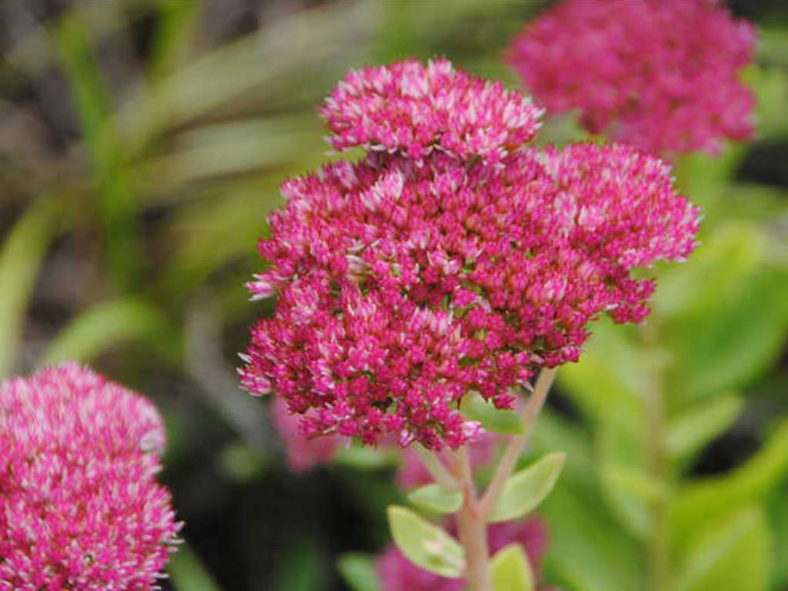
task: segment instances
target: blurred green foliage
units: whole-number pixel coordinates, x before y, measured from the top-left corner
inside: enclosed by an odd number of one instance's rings
[[[315,109],[328,89],[351,67],[409,56],[444,55],[475,73],[517,84],[500,60],[502,47],[544,3],[509,0],[302,2],[47,2],[10,0],[2,4],[0,176],[0,378],[67,358],[82,360],[154,397],[166,416],[172,444],[165,479],[174,489],[187,543],[172,563],[172,587],[180,590],[245,589],[318,590],[343,588],[333,562],[345,550],[377,551],[386,541],[384,506],[401,498],[390,482],[390,461],[350,448],[331,469],[304,477],[289,476],[271,456],[277,447],[262,404],[237,391],[232,369],[247,327],[268,305],[247,303],[243,283],[262,264],[254,253],[254,241],[266,232],[265,215],[280,203],[280,181],[329,160]],[[788,31],[785,14],[771,7],[760,27],[759,61],[745,75],[758,96],[759,138],[754,146],[730,146],[717,156],[693,155],[676,162],[677,182],[705,213],[700,246],[688,263],[661,270],[653,314],[643,330],[599,323],[581,363],[560,370],[558,399],[540,422],[533,452],[566,451],[564,476],[541,510],[552,536],[543,578],[570,591],[642,590],[657,575],[677,591],[777,591],[788,587],[788,368],[784,359],[788,318],[788,206],[785,169],[788,158]],[[369,560],[362,554],[343,557],[338,567],[356,589],[376,589]],[[549,121],[541,140],[560,143],[584,137],[570,117]]]

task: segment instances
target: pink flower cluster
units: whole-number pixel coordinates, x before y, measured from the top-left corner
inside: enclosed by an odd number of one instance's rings
[[[244,386],[255,395],[275,392],[286,400],[291,412],[303,415],[302,430],[307,437],[338,434],[372,444],[387,434],[398,436],[401,446],[416,440],[431,449],[460,446],[481,436],[481,428],[458,413],[457,403],[468,390],[476,390],[500,408],[513,404],[512,386],[525,386],[538,368],[577,360],[590,321],[606,311],[618,322],[642,321],[653,282],[631,278],[630,269],[660,259],[683,259],[693,250],[698,211],[674,191],[668,168],[658,160],[627,147],[581,144],[562,150],[517,150],[488,163],[479,154],[465,158],[443,151],[425,152],[415,161],[408,146],[392,153],[371,152],[359,163],[338,162],[282,185],[288,205],[270,217],[270,237],[259,242],[259,253],[271,265],[248,285],[254,297],[278,296],[275,314],[255,325],[241,374]],[[490,99],[481,85],[477,102],[469,98],[456,109],[482,112]],[[425,149],[432,145],[432,137],[423,139]],[[390,77],[403,71],[392,65]],[[508,95],[499,100],[513,105]]]
[[[743,140],[752,136],[754,95],[738,80],[741,69],[751,62],[756,35],[752,24],[732,19],[723,6],[709,0],[573,0],[558,3],[528,25],[512,44],[506,57],[528,88],[553,114],[579,108],[582,123],[591,133],[601,133],[658,154],[698,150],[717,151],[722,139]]]
[[[29,378],[13,378],[0,386],[0,509],[0,588],[27,591],[74,589],[79,590],[154,590],[172,551],[179,525],[174,521],[169,492],[155,481],[165,440],[161,419],[151,402],[75,364],[66,364],[43,370]]]
[[[445,578],[424,570],[410,562],[395,546],[391,545],[385,549],[377,561],[377,569],[382,591],[461,591],[464,587],[464,580]],[[538,517],[506,523],[493,524],[488,527],[488,540],[492,554],[512,543],[519,543],[523,546],[533,571],[538,574],[541,559],[548,542],[547,528]]]
[[[333,135],[327,140],[338,150],[359,146],[372,150],[403,153],[407,157],[417,159],[429,154],[435,149],[463,159],[479,156],[488,162],[498,160],[531,139],[538,128],[542,111],[532,105],[530,98],[515,92],[505,90],[500,82],[488,82],[454,69],[447,59],[436,59],[425,66],[412,59],[386,66],[371,67],[351,72],[331,93],[321,110]]]

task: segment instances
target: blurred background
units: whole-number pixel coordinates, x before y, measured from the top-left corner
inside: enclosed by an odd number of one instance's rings
[[[347,552],[375,555],[388,541],[383,507],[402,498],[392,482],[394,466],[386,454],[350,453],[302,475],[288,472],[265,402],[239,391],[234,370],[253,321],[270,310],[270,303],[250,303],[243,284],[261,265],[254,242],[266,233],[266,213],[281,203],[277,185],[330,159],[315,109],[349,68],[407,57],[445,56],[472,73],[518,85],[500,58],[510,39],[548,2],[515,0],[339,1],[278,0],[148,1],[1,0],[0,19],[0,379],[65,359],[77,359],[153,398],[166,418],[170,440],[163,479],[173,492],[186,543],[174,557],[166,588],[182,591],[375,589],[362,560],[345,581],[336,563]],[[728,146],[717,156],[684,156],[674,163],[681,190],[704,209],[702,245],[687,264],[661,270],[651,335],[600,322],[582,363],[564,368],[534,444],[534,453],[558,449],[570,453],[565,475],[541,512],[551,535],[542,578],[561,590],[643,590],[655,539],[669,543],[676,590],[788,590],[788,91],[788,4],[780,0],[736,0],[729,7],[759,26],[757,61],[744,75],[758,97],[758,139],[747,145]],[[570,116],[548,121],[539,142],[563,143],[585,137]],[[655,473],[645,424],[654,420],[656,403],[666,467]]]

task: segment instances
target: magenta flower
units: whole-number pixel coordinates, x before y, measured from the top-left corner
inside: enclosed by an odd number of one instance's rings
[[[463,159],[479,156],[488,161],[498,160],[531,139],[538,128],[542,111],[533,106],[530,99],[518,93],[505,90],[499,82],[488,82],[454,69],[447,59],[436,59],[425,66],[416,60],[408,60],[387,66],[367,68],[352,72],[337,86],[326,100],[321,112],[333,134],[328,140],[337,151],[361,145],[368,149],[401,153],[410,158],[418,159],[432,152],[433,148]]]
[[[573,0],[558,3],[528,25],[512,43],[506,59],[522,78],[524,84],[552,114],[579,109],[582,123],[591,133],[603,133],[655,153],[683,152],[696,150],[717,151],[723,139],[744,140],[753,135],[753,94],[738,80],[741,69],[751,62],[756,34],[751,24],[733,19],[721,5],[709,0]]]
[[[270,217],[270,238],[259,242],[259,252],[271,265],[248,285],[255,298],[279,294],[275,314],[255,325],[241,374],[243,385],[254,394],[276,393],[285,399],[291,412],[303,415],[302,430],[307,437],[338,434],[372,444],[388,433],[397,436],[402,446],[416,439],[428,448],[457,447],[480,437],[481,428],[458,413],[457,402],[472,389],[502,408],[513,404],[512,386],[525,386],[537,370],[577,359],[590,322],[606,311],[618,322],[639,322],[647,312],[645,304],[653,289],[653,282],[631,278],[630,269],[662,259],[683,259],[693,249],[698,211],[674,191],[668,168],[658,160],[623,146],[603,147],[589,144],[542,152],[522,149],[491,163],[434,152],[415,161],[399,154],[371,153],[359,164],[340,162],[282,185],[288,205]]]
[[[4,451],[0,466],[0,588],[27,591],[74,589],[79,590],[138,590],[157,589],[178,531],[168,491],[155,481],[166,439],[160,415],[149,401],[79,365],[70,363],[43,370],[29,378],[13,378],[0,386],[0,448]]]
[[[424,570],[410,562],[394,545],[389,545],[377,559],[377,569],[382,591],[461,591],[464,587],[464,579],[448,579]],[[544,523],[539,517],[525,520],[490,525],[488,529],[488,538],[490,550],[493,554],[510,543],[520,543],[524,549],[535,574],[539,572],[541,560],[548,543],[548,533]]]

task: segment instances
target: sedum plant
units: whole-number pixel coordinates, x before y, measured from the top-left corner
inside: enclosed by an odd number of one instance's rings
[[[391,444],[414,449],[435,481],[411,493],[412,503],[426,512],[452,515],[457,528],[452,533],[410,508],[394,505],[387,510],[392,536],[401,553],[416,566],[446,578],[462,579],[469,590],[531,589],[534,581],[522,546],[514,542],[491,555],[487,524],[517,520],[533,510],[553,489],[565,457],[552,452],[524,470],[516,471],[559,366],[578,359],[592,322],[605,313],[618,323],[643,322],[655,283],[634,270],[661,260],[683,260],[694,250],[699,211],[675,191],[667,164],[625,145],[575,144],[562,149],[522,147],[535,136],[542,113],[526,96],[454,69],[446,59],[423,63],[413,60],[351,72],[327,98],[322,110],[334,149],[363,148],[361,160],[337,162],[283,184],[287,205],[270,217],[270,235],[257,246],[269,266],[248,285],[254,299],[277,297],[274,313],[255,324],[240,372],[243,386],[255,395],[272,394],[284,401],[289,412],[300,416],[301,436],[353,439],[367,445]],[[505,449],[483,489],[470,459],[469,448],[489,431],[506,433]]]

